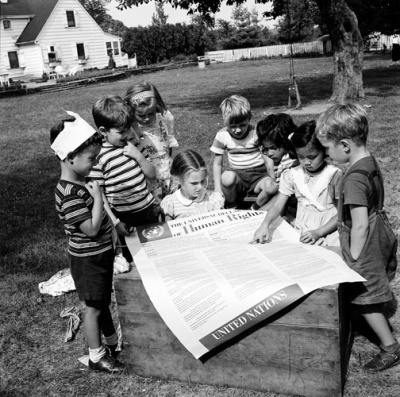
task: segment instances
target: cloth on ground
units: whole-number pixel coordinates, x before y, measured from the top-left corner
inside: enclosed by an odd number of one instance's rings
[[[44,294],[48,294],[54,296],[59,296],[71,291],[75,291],[75,285],[69,270],[68,268],[60,271],[54,275],[47,281],[39,283],[39,289],[40,293]],[[114,260],[114,275],[127,272],[130,270],[130,265],[122,255],[123,254],[117,254]]]
[[[68,319],[67,330],[65,334],[64,341],[65,342],[73,341],[79,329],[80,324],[81,322],[79,309],[74,306],[61,310],[60,317],[68,317]]]

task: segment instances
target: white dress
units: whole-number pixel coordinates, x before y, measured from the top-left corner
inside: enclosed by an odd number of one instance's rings
[[[165,215],[170,217],[172,219],[182,218],[205,213],[215,210],[222,209],[224,206],[224,198],[219,192],[206,192],[200,201],[190,200],[184,197],[180,189],[169,195],[164,198],[161,203],[161,207]]]
[[[339,185],[342,173],[338,168],[332,165],[327,165],[322,172],[314,175],[307,173],[300,165],[284,171],[281,178],[279,189],[280,192],[288,196],[295,194],[298,201],[296,218],[293,225],[297,229],[301,232],[318,229],[329,221],[333,216],[337,215],[337,211],[336,204],[339,196]],[[315,244],[322,245],[339,246],[339,236],[337,231],[336,231],[318,240]]]
[[[140,125],[138,122],[134,123],[134,128],[140,140],[141,147],[145,148],[151,161],[156,169],[156,180],[149,188],[154,197],[157,204],[161,202],[162,198],[171,193],[172,189],[171,182],[170,168],[172,161],[170,154],[170,148],[174,148],[178,147],[178,143],[173,133],[174,118],[168,110],[164,115],[157,113],[155,123],[148,125]]]

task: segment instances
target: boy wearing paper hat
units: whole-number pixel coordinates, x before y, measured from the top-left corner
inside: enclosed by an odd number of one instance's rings
[[[118,335],[115,330],[109,308],[111,299],[114,253],[111,234],[112,226],[103,205],[102,191],[97,182],[87,182],[86,179],[96,162],[101,149],[102,137],[85,121],[77,113],[67,112],[73,119],[64,120],[52,128],[50,132],[51,147],[60,161],[61,169],[61,176],[55,189],[56,207],[59,218],[63,222],[65,232],[69,239],[68,248],[68,255],[71,272],[79,298],[86,303],[84,326],[86,338],[89,346],[89,369],[96,371],[102,371],[112,373],[119,372],[124,369],[123,364],[111,356],[118,343]],[[108,350],[101,342],[101,332],[104,336]]]

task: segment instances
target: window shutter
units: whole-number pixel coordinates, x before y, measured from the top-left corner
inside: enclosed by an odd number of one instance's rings
[[[79,12],[74,10],[75,23],[76,27],[80,27],[80,17]]]
[[[17,51],[19,64],[20,67],[24,67],[26,66],[25,63],[25,59],[24,50],[19,50]]]
[[[10,64],[8,54],[6,51],[3,55],[3,61],[5,69],[9,69],[10,68]]]
[[[48,58],[49,47],[45,47],[43,46],[41,47],[43,60],[44,64],[49,64],[49,56]]]
[[[90,52],[89,49],[89,43],[87,42],[84,43],[85,57],[87,59],[89,59]]]
[[[55,54],[56,56],[56,60],[62,60],[62,54],[61,47],[57,46],[54,46]]]
[[[67,13],[67,9],[64,9],[64,27],[68,28],[68,20]]]
[[[76,43],[72,43],[71,45],[73,58],[74,60],[78,60],[78,55]]]

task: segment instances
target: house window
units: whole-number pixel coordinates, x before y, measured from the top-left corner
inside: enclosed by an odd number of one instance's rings
[[[106,48],[108,57],[109,56],[111,52],[114,55],[119,55],[119,50],[118,41],[113,41],[115,42],[106,42]]]
[[[67,26],[70,27],[75,27],[76,25],[74,11],[66,11],[67,21]]]
[[[56,62],[57,58],[55,48],[54,46],[49,46],[48,57],[50,63],[55,62]]]
[[[15,69],[20,67],[19,64],[18,55],[16,51],[11,51],[13,52],[8,52],[8,55],[10,67],[11,69]]]
[[[3,20],[3,26],[4,30],[9,29],[11,29],[11,21],[9,20]]]
[[[77,49],[78,59],[83,60],[87,59],[86,58],[84,44],[82,43],[77,43]]]

